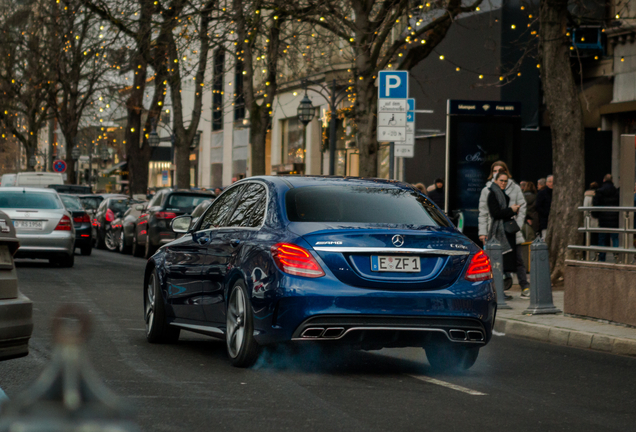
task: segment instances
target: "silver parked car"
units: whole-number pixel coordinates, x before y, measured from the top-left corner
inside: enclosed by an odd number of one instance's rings
[[[17,274],[13,262],[13,254],[19,249],[19,243],[15,235],[15,230],[9,217],[0,210],[0,361],[28,355],[28,342],[31,336],[33,328],[32,311],[32,302],[18,288]]]
[[[71,214],[65,208],[57,192],[51,189],[20,187],[0,188],[0,210],[4,211],[12,220],[20,246],[14,258],[29,258],[48,259],[51,263],[65,267],[72,267],[74,263],[74,253],[75,231]]]

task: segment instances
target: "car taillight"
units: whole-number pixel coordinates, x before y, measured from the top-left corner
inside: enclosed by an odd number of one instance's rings
[[[66,231],[70,231],[72,226],[71,224],[71,220],[67,215],[63,215],[63,216],[58,223],[55,229],[55,230]]]
[[[483,250],[474,255],[469,265],[465,275],[465,279],[474,282],[478,281],[482,281],[492,279],[492,269],[489,258]]]
[[[85,214],[82,216],[74,217],[73,221],[76,223],[91,223],[90,217],[86,214]]]
[[[313,278],[321,277],[325,275],[323,270],[313,256],[304,248],[296,245],[285,243],[279,243],[271,247],[271,252],[275,262],[279,269],[284,272],[289,274]]]
[[[158,219],[172,219],[177,217],[176,213],[172,212],[157,212],[154,216]]]
[[[105,220],[108,222],[112,222],[115,218],[115,216],[114,212],[110,209],[109,208],[106,212],[105,216]]]

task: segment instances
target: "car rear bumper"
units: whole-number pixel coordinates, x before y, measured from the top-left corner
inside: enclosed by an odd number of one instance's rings
[[[31,336],[33,328],[32,313],[32,301],[19,292],[17,299],[4,300],[0,300],[0,360],[4,360],[28,355],[28,342]]]
[[[496,311],[496,301],[491,281],[471,283],[462,279],[450,287],[438,290],[418,291],[397,291],[375,290],[353,287],[325,278],[311,280],[286,276],[280,282],[288,288],[266,291],[262,297],[253,294],[252,303],[255,313],[256,340],[262,344],[276,343],[290,340],[301,341],[338,341],[371,349],[395,346],[421,346],[428,340],[445,340],[455,343],[485,345],[491,339]]]
[[[20,242],[20,247],[15,256],[17,258],[46,258],[50,256],[65,254],[70,256],[74,251],[74,247],[75,239],[72,231],[55,231],[51,233],[38,235],[32,234],[18,234],[17,237]]]

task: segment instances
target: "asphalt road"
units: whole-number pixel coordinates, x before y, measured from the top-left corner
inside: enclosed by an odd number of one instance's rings
[[[51,268],[46,262],[21,261],[18,271],[21,290],[34,301],[35,328],[29,357],[0,363],[0,386],[11,398],[33,381],[50,358],[51,348],[50,320],[57,307],[67,302],[83,304],[93,315],[93,330],[88,349],[92,363],[103,379],[137,414],[136,420],[142,431],[278,431],[282,430],[335,431],[460,431],[633,431],[636,423],[636,359],[504,337],[496,337],[482,352],[472,370],[457,375],[437,374],[431,372],[422,349],[383,350],[376,352],[346,351],[336,354],[309,348],[291,351],[283,349],[266,354],[255,367],[245,370],[233,368],[226,359],[224,342],[183,331],[177,345],[151,345],[146,342],[142,310],[142,272],[145,260],[103,251],[94,251],[91,257],[77,256],[74,269]]]

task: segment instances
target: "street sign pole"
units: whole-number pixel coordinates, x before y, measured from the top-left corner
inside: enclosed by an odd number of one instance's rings
[[[389,146],[389,175],[389,179],[393,179],[394,178],[395,162],[395,143],[390,141]]]

